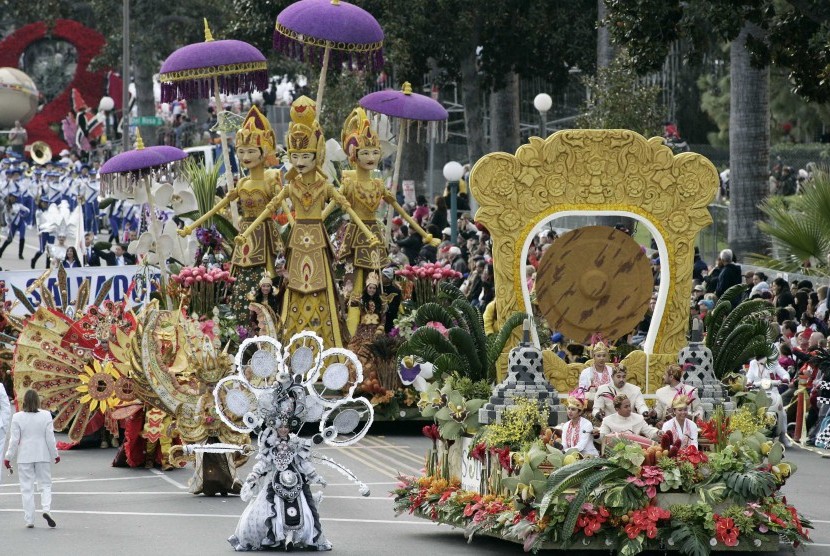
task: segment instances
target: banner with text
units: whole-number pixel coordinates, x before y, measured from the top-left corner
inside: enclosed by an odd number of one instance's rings
[[[66,269],[68,302],[75,301],[78,290],[85,280],[90,280],[89,304],[93,302],[108,279],[114,279],[107,298],[114,301],[119,301],[123,300],[132,282],[138,273],[144,274],[145,268],[132,264],[131,266],[112,266],[71,268]],[[32,270],[30,271],[0,271],[0,281],[4,282],[7,291],[4,299],[13,303],[17,300],[12,285],[24,293],[43,274],[45,270]],[[45,284],[57,303],[61,297],[56,269],[48,277]],[[146,291],[144,299],[139,297],[140,292],[135,287],[127,302],[128,307],[146,301]],[[40,289],[38,287],[27,296],[30,302],[36,307],[40,306],[41,300]],[[25,316],[28,312],[21,303],[17,303],[12,311],[13,315]],[[158,273],[148,276],[154,280],[158,280]]]

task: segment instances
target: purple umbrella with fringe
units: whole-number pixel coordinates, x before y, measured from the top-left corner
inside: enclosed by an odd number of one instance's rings
[[[226,130],[223,126],[225,120],[222,110],[220,94],[240,94],[267,89],[268,79],[266,58],[257,48],[245,42],[236,40],[214,40],[206,19],[204,19],[205,42],[188,45],[174,51],[162,64],[159,77],[161,84],[161,101],[167,102],[180,98],[208,98],[214,96],[225,171],[225,177],[228,192],[234,187]],[[235,206],[232,210],[234,225],[239,224]]]
[[[273,44],[276,49],[294,58],[322,60],[322,65],[316,99],[318,110],[322,110],[322,100],[330,57],[334,53],[334,62],[340,64],[348,60],[350,65],[367,66],[378,69],[383,66],[382,48],[384,36],[382,28],[372,15],[358,6],[338,0],[299,0],[286,8],[277,16]]]
[[[410,82],[405,82],[401,91],[392,89],[371,93],[363,97],[359,101],[360,106],[369,111],[397,119],[399,123],[398,134],[397,152],[391,186],[392,195],[396,194],[402,156],[403,145],[407,139],[410,122],[417,122],[416,137],[420,136],[421,129],[426,129],[428,136],[445,138],[446,134],[446,122],[448,118],[448,112],[440,103],[430,97],[412,92]],[[391,222],[393,215],[393,209],[390,205],[386,221]],[[391,237],[391,226],[387,226],[387,242]],[[438,122],[444,122],[443,127]]]
[[[161,169],[168,173],[176,174],[180,170],[177,163],[189,156],[185,151],[171,146],[157,146],[145,147],[139,131],[137,131],[136,148],[112,157],[103,164],[99,171],[102,194],[111,195],[117,192],[129,195],[133,194],[136,186],[142,179]]]

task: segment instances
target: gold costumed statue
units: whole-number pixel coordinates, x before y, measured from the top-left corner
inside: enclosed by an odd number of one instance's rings
[[[282,317],[285,339],[301,331],[313,331],[323,338],[325,344],[343,348],[346,342],[338,313],[338,294],[333,281],[331,267],[332,250],[323,219],[323,212],[327,201],[332,199],[348,213],[360,232],[368,238],[370,248],[381,242],[364,223],[344,196],[334,188],[321,169],[325,154],[325,138],[316,117],[316,104],[310,98],[303,96],[295,100],[291,107],[291,121],[286,139],[291,168],[286,175],[286,184],[251,225],[235,239],[238,249],[247,244],[249,238],[263,222],[270,220],[277,209],[286,199],[290,199],[295,213],[295,220],[287,247],[287,261],[288,277],[282,304]]]
[[[422,236],[425,243],[433,243],[436,247],[441,240],[431,236],[398,204],[394,196],[385,188],[381,179],[372,177],[371,172],[377,169],[381,159],[381,149],[380,140],[365,112],[362,108],[355,108],[345,121],[341,136],[342,147],[347,156],[352,169],[342,172],[340,191],[369,230],[378,238],[384,237],[380,225],[375,219],[382,200],[394,207],[404,220]],[[388,264],[388,247],[385,243],[378,244],[372,242],[373,237],[361,231],[356,222],[349,222],[337,253],[337,258],[348,262],[350,267],[343,282],[351,280],[353,286],[347,319],[349,334],[354,335],[360,321],[359,299],[364,289],[367,275],[371,272],[379,273],[382,268]],[[324,219],[335,209],[333,201],[325,209],[323,215]]]
[[[238,202],[238,208],[241,215],[240,230],[247,233],[238,236],[232,258],[233,274],[236,279],[230,304],[239,324],[247,325],[248,315],[248,294],[256,289],[264,273],[276,280],[278,267],[282,264],[283,246],[276,221],[269,218],[260,225],[251,227],[252,222],[265,211],[266,206],[281,190],[281,172],[274,169],[266,170],[266,166],[275,166],[276,137],[266,117],[255,106],[250,109],[241,129],[236,133],[236,153],[241,166],[248,170],[249,175],[242,178],[228,194],[208,212],[178,232],[183,237],[188,236],[197,228],[233,202]],[[284,209],[290,220],[290,213],[284,205]]]

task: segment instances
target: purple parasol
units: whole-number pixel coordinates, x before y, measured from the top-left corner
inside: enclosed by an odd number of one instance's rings
[[[409,82],[405,82],[401,91],[388,90],[371,93],[363,97],[359,101],[360,106],[367,110],[399,119],[399,126],[397,152],[391,186],[391,194],[395,194],[397,189],[403,145],[407,137],[410,122],[418,122],[417,134],[419,135],[422,122],[427,122],[427,129],[430,135],[434,137],[436,129],[443,129],[442,137],[446,134],[446,125],[439,128],[437,122],[445,122],[448,118],[448,112],[440,103],[433,99],[424,95],[413,93]],[[390,205],[387,220],[391,222],[393,209]],[[387,243],[391,237],[391,225],[387,229]]]
[[[322,55],[327,48],[338,52],[358,63],[368,61],[374,69],[383,66],[382,46],[384,37],[382,28],[373,16],[358,6],[337,0],[300,0],[285,8],[277,17],[274,36],[274,47],[292,57],[303,58],[307,49],[303,46],[310,46],[312,52]]]
[[[322,65],[316,98],[318,112],[322,110],[322,102],[331,51],[335,52],[335,63],[340,65],[347,60],[353,65],[369,65],[376,70],[383,66],[382,48],[384,36],[382,28],[372,15],[358,6],[338,0],[299,0],[283,10],[277,17],[274,35],[274,48],[294,58],[305,59],[307,52],[313,58],[321,58]]]
[[[162,102],[169,102],[178,98],[208,98],[216,95],[220,92],[226,94],[238,94],[266,89],[268,84],[266,59],[258,49],[246,42],[235,40],[213,40],[205,19],[205,42],[188,45],[173,52],[162,64],[160,74]]]
[[[360,99],[359,104],[365,109],[392,117],[421,121],[442,121],[448,119],[448,112],[440,103],[433,99],[424,95],[412,93],[410,85],[407,81],[401,91],[390,89],[369,94]]]
[[[136,149],[119,154],[106,161],[99,170],[102,194],[109,195],[117,191],[131,194],[139,180],[155,171],[182,160],[189,156],[186,152],[175,147],[167,146],[153,146],[145,148],[139,132],[137,132],[137,138]]]

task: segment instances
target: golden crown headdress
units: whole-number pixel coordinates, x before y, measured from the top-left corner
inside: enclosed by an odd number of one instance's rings
[[[247,146],[258,147],[263,149],[264,154],[273,154],[276,150],[276,136],[268,120],[260,111],[256,106],[252,106],[246,117],[242,126],[236,134],[236,147]]]
[[[317,167],[321,167],[324,162],[325,154],[325,140],[322,129],[317,120],[317,110],[316,103],[311,99],[305,96],[301,96],[292,103],[290,111],[291,122],[289,126],[286,138],[287,149],[288,153],[312,153],[317,155],[316,162]]]
[[[367,275],[366,279],[365,286],[372,285],[379,286],[380,282],[379,276],[377,272],[371,272]]]
[[[372,130],[370,121],[365,112],[362,108],[358,107],[353,110],[345,121],[341,135],[341,141],[342,147],[352,165],[356,164],[358,151],[363,148],[380,148],[380,140],[376,133]]]

